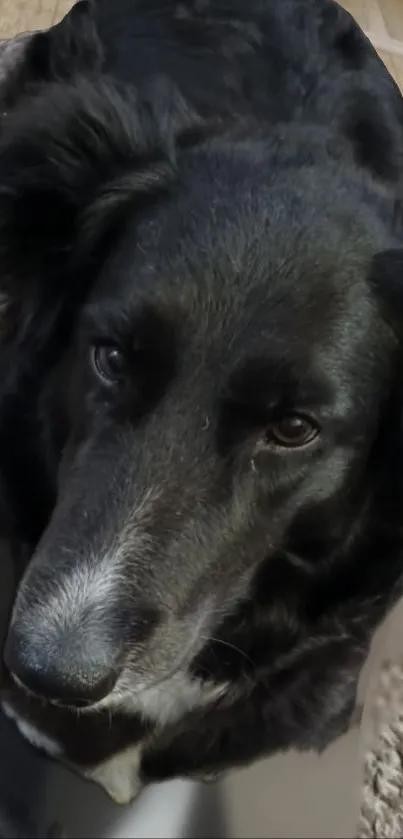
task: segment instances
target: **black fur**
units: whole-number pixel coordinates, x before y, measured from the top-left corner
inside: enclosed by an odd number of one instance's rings
[[[49,767],[46,760],[33,749],[22,737],[14,725],[1,714],[0,719],[0,746],[1,750],[0,773],[0,837],[7,839],[38,839],[49,836],[43,804],[45,779]]]
[[[75,16],[31,43],[31,71],[15,86],[0,145],[0,274],[8,305],[0,381],[0,460],[17,532],[34,553],[19,589],[6,650],[6,662],[31,691],[71,706],[86,698],[106,714],[76,716],[51,704],[44,708],[20,692],[14,705],[62,741],[67,759],[88,766],[147,735],[141,770],[144,781],[220,770],[281,748],[321,748],[349,724],[358,677],[374,629],[400,591],[402,567],[402,288],[401,284],[403,109],[400,94],[370,45],[349,16],[330,0],[182,0],[102,0],[80,9],[88,24],[75,26]],[[135,695],[139,685],[151,688],[179,668],[184,678],[201,683],[199,704],[164,718]],[[297,411],[320,432],[310,445],[291,451],[273,441],[277,423]],[[119,384],[102,383],[93,370],[94,349],[120,347],[126,363]],[[112,689],[116,680],[126,691],[123,704]]]

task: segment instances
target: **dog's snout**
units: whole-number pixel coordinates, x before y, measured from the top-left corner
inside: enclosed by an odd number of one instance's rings
[[[85,639],[85,644],[71,636],[52,645],[43,638],[32,633],[28,629],[24,630],[11,627],[4,650],[4,657],[7,668],[20,684],[30,692],[47,700],[62,705],[80,707],[93,704],[105,698],[113,688],[119,675],[119,657],[110,644],[98,638],[91,642]]]

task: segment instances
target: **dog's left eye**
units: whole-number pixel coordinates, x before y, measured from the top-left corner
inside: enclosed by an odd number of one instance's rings
[[[124,354],[118,346],[114,345],[94,345],[91,351],[91,359],[93,368],[100,379],[109,384],[121,381],[125,375],[126,371],[126,360]]]
[[[319,430],[316,424],[308,417],[298,414],[292,414],[272,424],[269,428],[267,434],[267,441],[283,448],[300,448],[309,444],[318,436]]]

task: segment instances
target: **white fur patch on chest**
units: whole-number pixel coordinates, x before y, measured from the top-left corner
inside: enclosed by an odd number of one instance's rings
[[[165,681],[149,687],[139,685],[135,692],[123,688],[116,692],[113,698],[109,697],[97,705],[99,710],[101,706],[109,708],[113,725],[113,712],[118,710],[129,715],[140,715],[154,723],[160,728],[178,721],[189,711],[204,707],[222,696],[227,689],[227,685],[209,685],[191,678],[184,673],[178,672]],[[139,792],[139,783],[136,770],[140,759],[141,749],[137,746],[117,755],[113,759],[102,764],[94,771],[84,773],[87,778],[101,785],[115,802],[126,803],[134,798]],[[4,714],[14,721],[22,735],[35,747],[52,757],[63,760],[64,752],[62,745],[23,718],[8,703],[2,702]],[[82,718],[84,724],[85,715]]]
[[[138,796],[142,789],[143,785],[139,775],[142,753],[142,747],[138,746],[130,747],[95,767],[84,771],[84,777],[102,787],[114,802],[119,805],[128,805]]]
[[[101,786],[116,804],[128,804],[138,795],[142,788],[142,784],[139,775],[139,770],[141,758],[141,745],[127,748],[92,769],[80,770],[85,778]],[[15,723],[22,736],[36,748],[44,752],[50,757],[63,760],[63,750],[57,742],[20,717],[8,703],[2,702],[2,709],[5,715]]]

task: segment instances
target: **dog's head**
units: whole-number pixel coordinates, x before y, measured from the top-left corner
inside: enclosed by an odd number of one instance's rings
[[[384,315],[395,310],[393,281],[400,271],[388,198],[344,157],[340,161],[318,135],[297,131],[285,144],[281,132],[268,142],[250,132],[209,136],[176,92],[158,83],[144,98],[124,95],[109,80],[81,79],[48,88],[11,117],[0,148],[1,271],[15,321],[12,337],[38,391],[38,416],[57,465],[54,512],[19,589],[5,654],[10,668],[31,691],[64,703],[130,707],[143,692],[176,672],[184,673],[229,616],[246,617],[239,604],[259,604],[267,632],[276,634],[269,655],[290,650],[303,633],[313,633],[323,614],[355,598],[357,603],[389,590],[393,574],[381,556],[375,574],[370,551],[384,510],[391,452],[398,459],[400,327]]]

